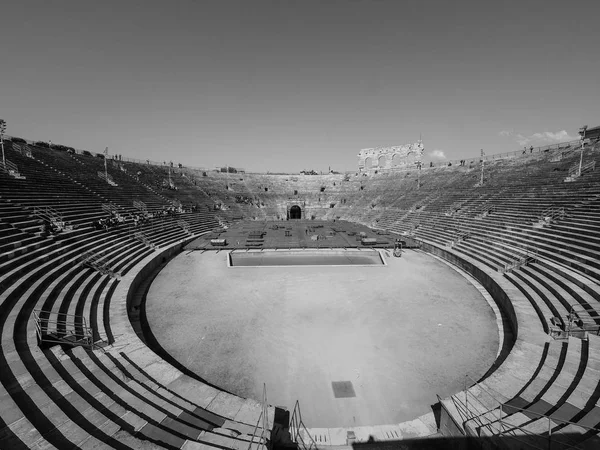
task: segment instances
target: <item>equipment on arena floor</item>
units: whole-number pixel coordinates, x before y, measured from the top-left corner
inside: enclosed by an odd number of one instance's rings
[[[364,245],[376,245],[377,243],[377,239],[375,238],[371,238],[363,237],[361,240],[361,244]]]

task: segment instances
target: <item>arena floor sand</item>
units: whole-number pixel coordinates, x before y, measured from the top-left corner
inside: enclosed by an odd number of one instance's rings
[[[499,336],[493,311],[475,287],[448,266],[421,252],[409,250],[400,258],[386,258],[387,266],[357,267],[226,267],[227,252],[184,252],[166,265],[151,285],[146,304],[148,322],[159,344],[181,363],[209,382],[243,397],[261,399],[263,383],[267,383],[268,403],[292,409],[296,400],[300,401],[304,421],[308,427],[331,427],[399,423],[429,412],[437,394],[444,397],[463,389],[465,373],[477,380],[494,362],[498,347]]]

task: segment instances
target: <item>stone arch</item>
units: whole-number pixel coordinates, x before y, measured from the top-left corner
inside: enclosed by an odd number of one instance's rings
[[[392,156],[392,165],[395,166],[403,165],[404,161],[402,157],[399,153],[397,153]]]
[[[384,155],[380,155],[378,159],[378,167],[382,168],[385,167],[386,163],[386,156]]]
[[[367,170],[371,169],[373,165],[373,159],[370,157],[368,157],[365,159],[364,168]]]
[[[406,157],[406,163],[409,165],[413,165],[416,161],[416,153],[414,152],[409,152]]]
[[[296,219],[301,219],[302,217],[302,210],[300,206],[298,205],[294,205],[290,207],[289,212],[289,219],[293,220]]]

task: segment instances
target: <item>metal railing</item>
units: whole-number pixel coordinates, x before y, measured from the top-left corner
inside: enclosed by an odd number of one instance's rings
[[[588,172],[595,171],[596,160],[592,160],[584,164],[580,167],[578,163],[570,167],[568,171],[568,175],[567,180],[572,179],[579,177]]]
[[[505,436],[518,441],[523,446],[534,449],[547,450],[559,445],[562,450],[580,449],[581,443],[574,444],[564,440],[564,436],[553,431],[553,426],[573,425],[589,432],[600,433],[600,428],[590,427],[577,423],[514,406],[505,404],[498,399],[502,394],[493,395],[491,388],[486,388],[466,374],[465,376],[464,391],[451,397],[463,421],[462,425],[466,432],[468,431],[467,422],[472,421],[476,432],[481,436],[481,429],[487,430],[486,437],[491,438],[496,437],[501,438]],[[530,431],[522,425],[516,425],[506,419],[514,413],[523,413],[530,417],[535,417],[539,420],[547,421],[546,433],[542,434]],[[480,393],[484,393],[491,402],[497,405],[491,409],[479,398],[469,391],[473,388]],[[536,443],[526,441],[534,439]],[[439,395],[437,400],[441,401]]]
[[[133,203],[133,207],[145,213],[148,211],[147,207],[145,203],[139,200],[134,200]]]
[[[536,227],[542,227],[548,225],[557,220],[561,220],[565,218],[566,214],[565,207],[551,206],[542,211],[542,212],[538,218],[538,221],[533,225]]]
[[[179,220],[178,222],[177,220],[177,225],[183,230],[188,233],[190,232],[189,228],[189,224],[187,221],[183,220]]]
[[[156,248],[155,244],[153,244],[148,236],[142,231],[136,231],[132,234],[134,239],[139,241],[149,248]]]
[[[567,318],[566,331],[565,329],[566,336],[570,336],[581,337],[581,334],[590,333],[600,335],[600,310],[592,305],[586,305],[577,303],[579,304],[570,304],[569,311]]]
[[[111,203],[103,203],[101,206],[103,211],[107,213],[108,214],[118,214],[118,207],[115,205]]]
[[[455,202],[451,205],[449,207],[444,213],[445,216],[449,216],[449,217],[453,216],[461,210],[463,205],[464,201],[458,201],[460,202]]]
[[[485,218],[486,217],[494,212],[496,208],[495,205],[487,205],[478,210],[476,214],[476,218],[481,219]]]
[[[302,418],[299,401],[297,399],[290,419],[289,428],[291,440],[299,446],[299,450],[318,450],[317,444],[304,424]]]
[[[1,170],[9,174],[14,174],[18,175],[19,173],[18,168],[15,163],[14,163],[7,159],[6,158],[4,162],[0,160],[0,170]]]
[[[499,271],[504,274],[505,273],[510,273],[515,270],[530,263],[536,262],[539,258],[539,250],[536,248],[532,249],[527,249],[525,253],[517,256],[513,258],[510,262],[504,264],[504,265]]]
[[[55,344],[79,346],[83,346],[90,349],[94,349],[93,328],[88,326],[84,316],[50,311],[39,310],[33,310],[37,338],[39,343],[48,344]]]
[[[117,275],[107,262],[103,260],[103,256],[100,254],[92,251],[88,251],[83,253],[79,258],[80,263],[82,266],[91,268],[98,271],[103,274],[108,275],[112,277],[116,277]]]
[[[268,406],[266,390],[266,384],[263,384],[263,395],[261,405],[261,413],[258,418],[248,446],[248,450],[252,450],[252,446],[259,426],[262,423],[260,438],[260,441],[258,441],[258,446],[263,445],[266,441],[265,437],[265,433],[269,430],[268,413]]]
[[[12,149],[20,154],[30,158],[33,158],[32,152],[27,144],[20,145],[16,143],[12,143]]]
[[[62,230],[66,229],[66,225],[63,219],[62,214],[55,209],[49,206],[35,206],[32,214],[44,220],[46,220],[56,227],[58,230]]]
[[[448,244],[448,246],[452,248],[459,243],[466,240],[470,237],[471,237],[472,233],[470,230],[462,230],[458,229],[460,230],[456,230],[453,236]]]
[[[98,171],[97,173],[98,177],[106,181],[107,181],[107,183],[113,186],[116,186],[119,185],[115,182],[110,174],[106,174],[106,173],[102,171]]]

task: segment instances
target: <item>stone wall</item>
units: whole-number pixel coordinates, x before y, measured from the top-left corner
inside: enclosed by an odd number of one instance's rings
[[[389,169],[397,167],[404,167],[413,165],[422,159],[424,148],[421,140],[412,144],[388,147],[381,147],[362,149],[358,155],[358,165],[359,171],[366,171],[376,169]]]

